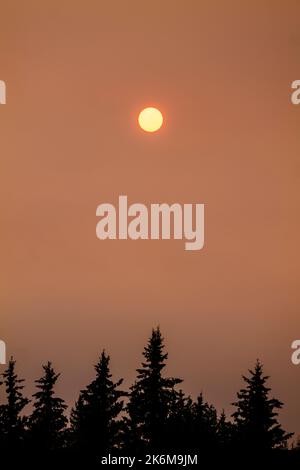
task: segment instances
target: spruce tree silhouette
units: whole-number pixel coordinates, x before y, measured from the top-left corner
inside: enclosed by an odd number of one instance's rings
[[[232,450],[232,444],[235,427],[234,426],[231,422],[227,420],[224,410],[222,410],[222,412],[218,420],[217,425],[217,433],[218,447],[222,454],[223,456],[225,452],[225,454],[229,454]]]
[[[63,399],[55,396],[54,388],[58,379],[61,374],[56,374],[50,361],[47,364],[43,366],[44,374],[41,378],[35,381],[38,391],[32,396],[35,398],[34,409],[29,419],[29,425],[30,437],[34,452],[38,452],[44,455],[48,455],[63,448],[65,444],[67,419],[64,413],[67,407]]]
[[[179,389],[176,399],[171,402],[169,415],[167,423],[167,431],[166,435],[167,441],[166,446],[168,451],[173,452],[188,452],[193,450],[193,402],[190,396],[186,397],[183,391]]]
[[[96,378],[82,391],[71,416],[71,432],[73,444],[76,450],[80,452],[81,456],[92,459],[99,458],[104,455],[115,450],[119,447],[122,436],[122,423],[120,415],[124,408],[124,402],[120,399],[126,396],[125,392],[118,390],[118,387],[122,384],[123,378],[116,382],[111,381],[111,376],[109,365],[110,359],[103,350],[99,362],[95,365],[96,374]]]
[[[21,414],[24,408],[30,401],[30,400],[24,397],[22,391],[24,388],[23,379],[19,379],[15,371],[16,363],[12,357],[9,362],[8,367],[2,375],[3,379],[3,383],[6,391],[6,403],[2,405],[1,404],[0,413],[1,444],[4,449],[4,453],[12,459],[17,456],[13,452],[23,450],[25,442],[25,425],[26,419]]]
[[[84,439],[84,435],[85,413],[83,393],[81,392],[77,401],[75,402],[75,406],[72,408],[70,416],[70,424],[69,443],[73,449],[78,451],[83,450],[85,446],[83,445]]]
[[[163,377],[162,372],[166,365],[168,354],[163,352],[164,348],[163,339],[159,327],[152,330],[152,334],[143,353],[145,360],[142,364],[141,368],[137,369],[137,379],[135,383],[131,388],[130,398],[127,408],[129,418],[128,423],[130,440],[129,445],[139,452],[143,452],[145,448],[157,451],[164,448],[166,440],[167,422],[174,401],[176,401],[178,394],[175,390],[175,386],[183,381],[178,378],[167,378]]]
[[[193,431],[192,440],[193,448],[196,449],[198,448],[200,456],[207,458],[213,451],[217,449],[217,427],[218,423],[217,414],[216,410],[214,406],[207,403],[204,399],[202,392],[198,397],[192,408],[193,410]]]
[[[241,451],[245,452],[255,460],[259,457],[269,457],[271,452],[277,449],[285,449],[287,446],[287,441],[294,433],[286,433],[278,422],[277,418],[278,414],[277,410],[282,409],[283,403],[274,398],[268,398],[271,390],[265,385],[269,377],[263,375],[263,367],[258,359],[254,370],[249,370],[250,376],[248,377],[242,376],[247,385],[237,394],[238,400],[232,404],[238,409],[232,415],[237,427],[237,444]]]

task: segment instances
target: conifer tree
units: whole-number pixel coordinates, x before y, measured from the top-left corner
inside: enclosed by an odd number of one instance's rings
[[[254,371],[249,370],[250,376],[248,377],[242,376],[247,385],[237,395],[238,400],[232,404],[238,409],[232,415],[237,426],[238,444],[252,453],[261,455],[270,452],[272,449],[285,448],[288,440],[292,435],[285,432],[282,428],[277,419],[278,414],[277,410],[281,409],[283,405],[279,400],[269,397],[271,389],[265,385],[269,377],[263,375],[263,365],[257,360]]]
[[[222,412],[217,422],[217,431],[218,447],[222,450],[229,451],[231,448],[232,441],[233,439],[234,427],[232,423],[227,420],[224,410],[222,410]]]
[[[71,409],[70,422],[71,427],[70,432],[70,442],[72,446],[78,449],[81,444],[82,446],[84,435],[83,437],[84,424],[84,420],[85,414],[83,393],[81,392],[78,399],[75,403],[75,407]]]
[[[49,452],[57,450],[64,446],[67,419],[64,413],[67,407],[63,399],[55,396],[54,388],[58,379],[61,374],[56,374],[50,361],[43,366],[44,374],[41,378],[35,381],[38,391],[32,396],[35,398],[34,409],[30,417],[29,424],[31,437],[34,447],[42,452]]]
[[[197,398],[196,402],[193,405],[193,448],[198,448],[202,454],[208,454],[214,448],[216,448],[217,442],[217,427],[218,423],[216,410],[214,406],[209,404],[205,401],[202,392]]]
[[[130,399],[127,408],[129,416],[129,427],[131,435],[131,442],[135,447],[141,444],[157,450],[163,447],[167,423],[172,406],[177,397],[175,386],[183,381],[177,378],[165,378],[162,373],[166,365],[168,354],[163,352],[164,348],[163,340],[159,327],[153,330],[147,345],[144,350],[143,355],[145,359],[141,368],[137,369],[137,379],[135,383],[131,388]]]
[[[2,375],[6,393],[6,403],[1,405],[0,409],[1,435],[2,444],[7,451],[18,450],[24,442],[25,432],[25,419],[21,414],[26,405],[29,403],[29,400],[23,396],[22,390],[24,390],[23,379],[19,379],[15,371],[16,362],[11,358],[9,362],[8,367]]]
[[[179,390],[176,399],[174,399],[170,407],[170,414],[167,421],[168,423],[166,436],[168,440],[167,445],[168,450],[174,453],[179,451],[187,453],[192,450],[193,434],[193,402],[190,396],[186,397],[182,390]]]
[[[71,419],[73,441],[77,449],[90,455],[99,457],[109,452],[117,449],[120,445],[121,439],[122,423],[120,419],[120,414],[124,408],[124,402],[120,399],[127,394],[117,388],[122,384],[123,378],[116,382],[112,381],[109,365],[110,357],[103,351],[98,362],[95,367],[96,373],[95,379],[82,391],[74,409],[72,410]]]

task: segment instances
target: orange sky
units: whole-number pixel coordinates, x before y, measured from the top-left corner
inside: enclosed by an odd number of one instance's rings
[[[113,373],[132,381],[150,328],[160,323],[170,352],[169,373],[183,376],[185,392],[195,394],[202,390],[209,401],[228,410],[241,383],[240,377],[259,357],[265,363],[276,396],[286,403],[281,421],[291,431],[300,432],[300,369],[291,364],[291,341],[300,338],[299,240],[300,108],[290,103],[290,84],[300,77],[300,5],[298,0],[193,1],[189,0],[140,1],[52,0],[5,1],[0,3],[0,78],[7,83],[7,104],[0,107],[1,205],[1,339],[5,339],[32,391],[31,381],[39,375],[41,363],[51,359],[63,374],[59,390],[70,404],[92,375],[92,365],[103,346],[111,353]],[[117,203],[119,194],[128,194],[129,202],[206,203],[206,242],[204,250],[185,252],[182,241],[100,241],[95,237],[96,206],[103,202]],[[136,128],[137,113],[146,105],[160,107],[166,123],[159,133],[149,135]]]

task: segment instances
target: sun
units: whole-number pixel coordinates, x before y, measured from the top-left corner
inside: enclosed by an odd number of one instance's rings
[[[138,122],[140,126],[144,131],[152,133],[158,131],[161,127],[163,123],[163,116],[161,112],[156,108],[152,107],[147,107],[141,111],[138,118]]]

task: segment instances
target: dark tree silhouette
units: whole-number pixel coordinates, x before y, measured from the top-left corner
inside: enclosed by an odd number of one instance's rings
[[[184,452],[188,452],[193,449],[193,443],[192,439],[193,435],[193,402],[190,396],[186,397],[183,391],[180,389],[176,397],[170,404],[170,410],[167,422],[167,428],[166,437],[167,441],[166,446],[168,451],[175,452],[181,451]]]
[[[124,380],[121,379],[115,383],[111,380],[111,376],[109,365],[110,359],[103,350],[99,362],[95,365],[96,374],[96,378],[82,391],[74,409],[72,410],[71,421],[72,427],[71,431],[73,443],[76,449],[93,457],[99,457],[107,453],[117,449],[120,445],[121,439],[122,423],[120,419],[120,414],[124,408],[124,402],[120,399],[127,395],[118,389]]]
[[[44,374],[41,378],[35,381],[38,391],[32,396],[35,398],[34,409],[30,417],[29,422],[30,437],[35,448],[44,453],[61,449],[65,443],[65,435],[67,419],[64,413],[67,407],[63,399],[55,396],[54,388],[58,379],[61,374],[56,374],[50,361],[43,366]]]
[[[69,436],[70,444],[79,451],[80,447],[84,448],[83,444],[84,440],[84,435],[85,413],[85,406],[84,402],[83,393],[81,392],[78,399],[75,403],[75,407],[71,409],[70,422],[71,427]]]
[[[205,401],[204,400],[202,392],[198,397],[196,401],[193,405],[193,430],[191,438],[193,444],[193,448],[198,448],[201,455],[207,455],[211,453],[213,448],[217,448],[217,428],[218,422],[216,408]]]
[[[265,385],[269,377],[263,375],[263,365],[257,360],[254,371],[249,370],[250,376],[248,377],[242,376],[247,385],[237,395],[238,400],[232,404],[238,409],[232,415],[235,421],[237,428],[238,445],[249,453],[249,455],[267,455],[272,450],[286,448],[288,439],[294,434],[287,434],[278,422],[277,418],[278,414],[277,410],[281,409],[283,405],[280,401],[274,398],[269,398],[269,392],[272,390]]]
[[[224,452],[229,453],[232,449],[232,443],[234,434],[235,426],[230,422],[226,419],[226,415],[223,409],[222,412],[219,418],[218,417],[217,428],[217,434],[218,446],[221,451],[226,451]]]
[[[25,432],[25,419],[21,414],[24,408],[30,401],[24,397],[22,391],[24,388],[23,379],[19,379],[15,371],[16,362],[11,358],[9,362],[8,367],[2,375],[3,379],[3,383],[6,391],[6,403],[1,405],[0,410],[0,423],[2,447],[4,446],[6,451],[10,452],[13,450],[20,450],[24,444]]]
[[[129,416],[129,433],[132,446],[141,450],[145,446],[152,449],[158,450],[162,448],[166,440],[167,421],[173,404],[177,397],[178,392],[175,391],[175,386],[183,381],[177,378],[167,378],[163,377],[162,372],[166,365],[168,354],[163,352],[164,348],[163,339],[159,328],[152,330],[152,334],[147,345],[144,350],[143,355],[145,359],[141,368],[137,369],[137,379],[135,383],[131,388],[130,399],[127,408]]]
[[[110,370],[110,359],[103,350],[95,369],[95,378],[81,393],[70,415],[70,427],[66,415],[66,405],[63,399],[56,396],[55,388],[59,375],[54,370],[50,362],[43,366],[43,376],[35,382],[38,390],[35,394],[32,415],[26,418],[23,411],[29,401],[23,394],[23,380],[19,379],[15,371],[15,361],[11,359],[5,372],[0,375],[0,388],[6,390],[6,398],[0,403],[0,454],[2,464],[7,461],[7,467],[26,468],[40,468],[46,465],[55,468],[98,468],[102,457],[111,456],[124,463],[127,456],[145,459],[146,454],[174,456],[183,455],[198,456],[198,468],[259,468],[287,470],[300,467],[300,445],[298,441],[290,450],[287,444],[292,434],[284,431],[278,420],[278,412],[284,404],[271,396],[271,391],[267,385],[268,377],[264,375],[262,364],[258,361],[247,377],[243,377],[246,384],[237,394],[237,399],[233,404],[236,408],[231,421],[227,420],[224,411],[218,416],[215,407],[204,400],[202,392],[195,401],[181,390],[176,390],[182,379],[164,376],[168,355],[164,350],[164,342],[159,328],[155,328],[143,352],[144,360],[137,372],[137,378],[129,394],[120,390],[123,379],[113,382]],[[127,407],[123,401],[128,396]]]

